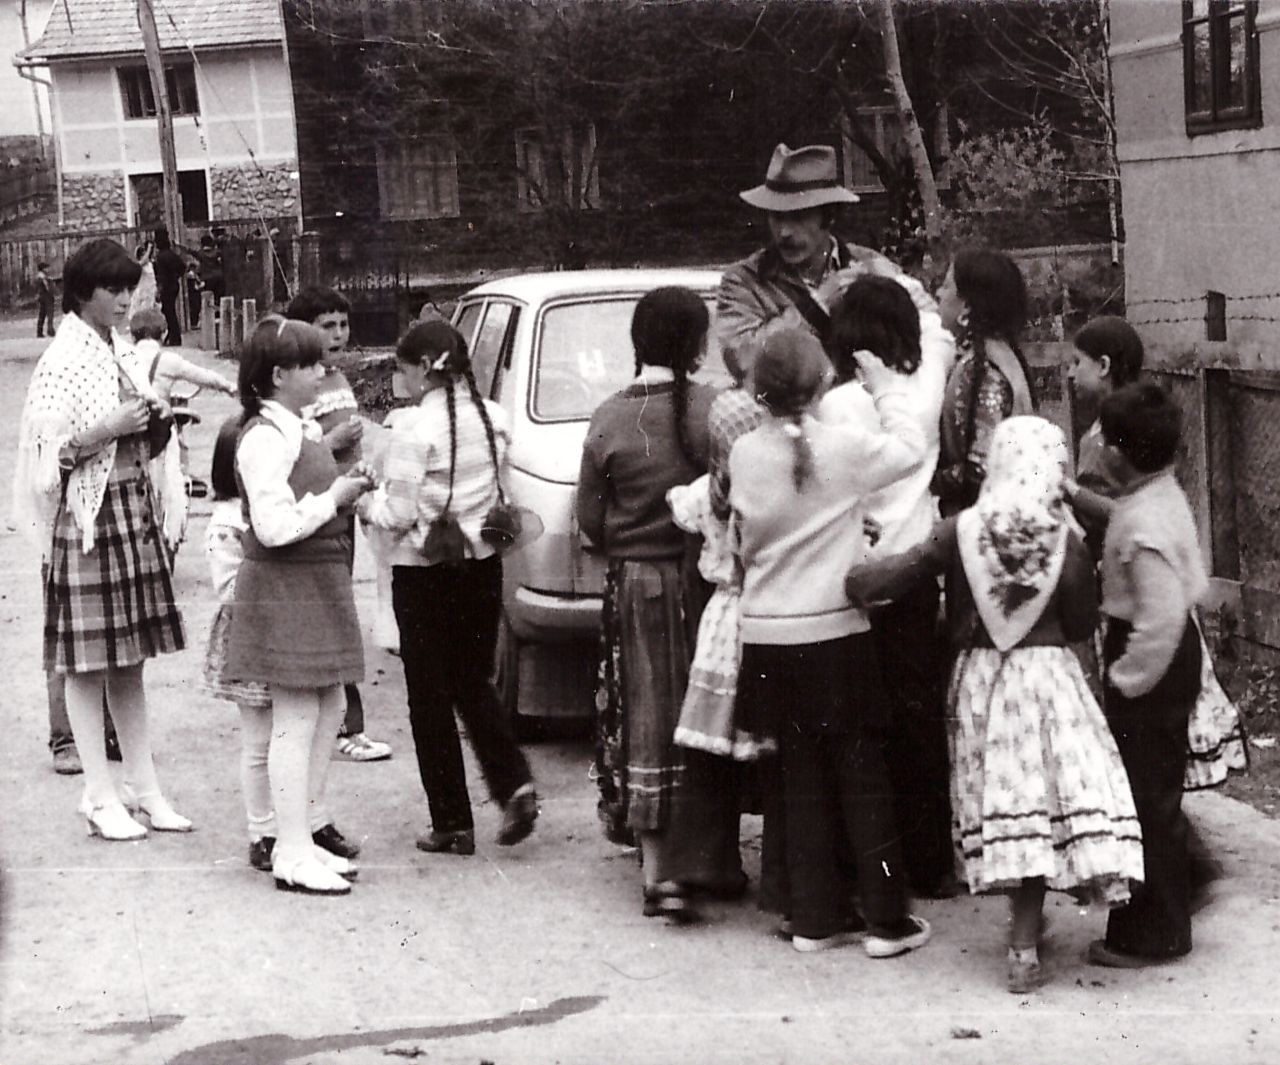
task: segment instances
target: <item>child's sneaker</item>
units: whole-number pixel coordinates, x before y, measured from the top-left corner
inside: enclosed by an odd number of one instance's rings
[[[888,936],[876,934],[868,934],[864,943],[864,950],[869,957],[878,959],[893,957],[920,948],[928,942],[931,936],[931,926],[925,919],[915,916],[908,916],[904,921],[904,930],[909,925],[912,930],[898,936]]]
[[[389,759],[392,757],[392,749],[389,744],[371,739],[364,732],[354,734],[337,736],[336,751],[339,756],[353,762],[371,762]]]

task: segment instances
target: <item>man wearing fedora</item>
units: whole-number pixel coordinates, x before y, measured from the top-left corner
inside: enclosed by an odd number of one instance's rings
[[[770,161],[764,183],[740,193],[741,200],[766,212],[771,244],[726,269],[717,298],[716,325],[727,366],[737,376],[745,375],[770,331],[785,327],[808,328],[824,340],[830,307],[841,291],[860,273],[900,274],[898,267],[875,250],[837,241],[832,232],[839,204],[858,202],[859,197],[839,183],[835,149],[822,144],[793,149],[779,143]]]

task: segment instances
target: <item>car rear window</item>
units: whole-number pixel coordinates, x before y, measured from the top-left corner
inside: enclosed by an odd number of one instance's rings
[[[630,335],[631,318],[641,294],[554,304],[543,311],[534,366],[532,404],[532,416],[541,421],[587,420],[602,401],[627,385],[635,375],[635,357]],[[730,381],[712,325],[709,337],[707,356],[695,378],[725,385]],[[714,317],[714,293],[706,296],[709,310]]]

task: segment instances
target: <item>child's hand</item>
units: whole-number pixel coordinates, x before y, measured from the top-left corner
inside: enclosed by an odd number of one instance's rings
[[[141,432],[147,428],[149,417],[149,409],[146,402],[140,396],[133,396],[118,405],[102,422],[102,431],[108,440]]]
[[[378,474],[371,463],[362,460],[353,465],[348,472],[348,476],[358,476],[364,478],[371,488],[376,488],[379,482]]]
[[[221,378],[216,386],[218,390],[230,396],[237,395],[237,384],[225,378]]]
[[[340,509],[351,506],[361,496],[374,486],[362,475],[351,473],[337,477],[330,488],[330,492],[334,499],[336,506]]]
[[[864,384],[873,395],[882,390],[893,385],[898,375],[893,370],[889,369],[881,359],[869,350],[862,349],[854,352],[853,357],[857,362]]]

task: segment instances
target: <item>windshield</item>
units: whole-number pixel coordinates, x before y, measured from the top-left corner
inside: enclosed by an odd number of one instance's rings
[[[587,420],[602,401],[627,385],[635,376],[635,357],[630,335],[630,324],[640,293],[553,305],[543,312],[534,369],[532,416],[541,421]],[[709,331],[707,356],[695,379],[722,385],[730,382],[714,332],[714,293],[704,295],[713,320]]]

